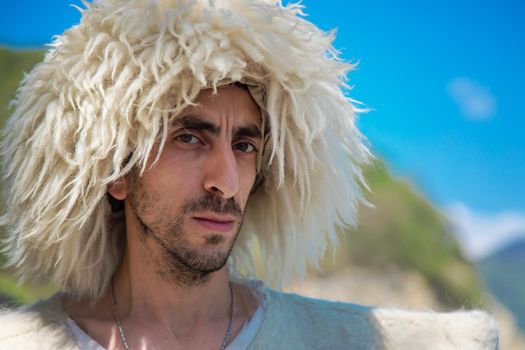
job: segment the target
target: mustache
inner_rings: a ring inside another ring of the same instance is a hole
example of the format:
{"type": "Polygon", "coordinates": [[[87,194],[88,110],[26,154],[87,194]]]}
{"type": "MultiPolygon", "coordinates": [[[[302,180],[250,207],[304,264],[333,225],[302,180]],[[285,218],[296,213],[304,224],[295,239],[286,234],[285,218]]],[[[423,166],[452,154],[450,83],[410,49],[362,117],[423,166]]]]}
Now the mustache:
{"type": "Polygon", "coordinates": [[[207,211],[213,212],[217,214],[229,214],[241,218],[243,215],[243,211],[233,198],[230,198],[225,200],[218,196],[212,193],[208,193],[203,197],[193,200],[182,207],[182,213],[186,214],[194,212],[198,212],[207,211]]]}

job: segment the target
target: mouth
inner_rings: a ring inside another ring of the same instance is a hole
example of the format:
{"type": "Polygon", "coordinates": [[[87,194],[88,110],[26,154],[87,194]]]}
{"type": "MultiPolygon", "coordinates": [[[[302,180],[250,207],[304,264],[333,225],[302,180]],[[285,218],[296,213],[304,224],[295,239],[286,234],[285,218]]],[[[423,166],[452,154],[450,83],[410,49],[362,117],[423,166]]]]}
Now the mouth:
{"type": "Polygon", "coordinates": [[[201,226],[211,231],[218,233],[226,233],[231,231],[234,227],[236,222],[235,218],[229,216],[211,215],[204,215],[200,216],[194,216],[192,219],[198,223],[201,226]]]}

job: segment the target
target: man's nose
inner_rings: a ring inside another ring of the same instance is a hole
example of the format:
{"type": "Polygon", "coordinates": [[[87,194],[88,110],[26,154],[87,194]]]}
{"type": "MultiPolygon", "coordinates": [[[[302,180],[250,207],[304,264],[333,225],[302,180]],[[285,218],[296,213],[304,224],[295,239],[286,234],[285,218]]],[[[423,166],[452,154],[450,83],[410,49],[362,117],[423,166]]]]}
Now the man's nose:
{"type": "Polygon", "coordinates": [[[231,145],[217,145],[210,150],[209,157],[206,161],[205,169],[204,186],[204,190],[220,195],[224,198],[233,198],[239,189],[239,177],[237,163],[234,152],[231,145]]]}

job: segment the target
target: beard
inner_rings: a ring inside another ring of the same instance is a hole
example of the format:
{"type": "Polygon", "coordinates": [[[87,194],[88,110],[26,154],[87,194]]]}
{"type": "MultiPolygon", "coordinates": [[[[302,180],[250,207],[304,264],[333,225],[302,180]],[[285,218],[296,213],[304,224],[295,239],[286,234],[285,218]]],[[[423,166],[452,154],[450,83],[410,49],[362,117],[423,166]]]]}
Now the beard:
{"type": "Polygon", "coordinates": [[[130,206],[142,227],[142,240],[145,245],[147,240],[151,240],[156,248],[152,255],[156,258],[155,269],[159,277],[177,286],[191,287],[205,283],[213,273],[223,268],[227,262],[242,225],[243,211],[232,197],[226,200],[212,193],[208,193],[203,197],[191,200],[184,204],[176,214],[172,214],[170,206],[162,206],[159,193],[145,191],[142,187],[140,178],[133,176],[130,186],[129,199],[130,206]],[[191,213],[208,212],[233,215],[238,218],[239,225],[233,239],[224,247],[226,238],[222,235],[212,233],[205,235],[203,244],[196,246],[188,241],[188,233],[184,231],[184,217],[191,217],[191,213]]]}

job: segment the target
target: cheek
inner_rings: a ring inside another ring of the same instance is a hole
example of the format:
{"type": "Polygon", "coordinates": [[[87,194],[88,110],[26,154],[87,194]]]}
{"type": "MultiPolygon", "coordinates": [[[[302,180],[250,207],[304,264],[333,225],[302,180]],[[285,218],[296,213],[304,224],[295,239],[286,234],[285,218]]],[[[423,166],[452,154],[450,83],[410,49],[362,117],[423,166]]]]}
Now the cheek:
{"type": "Polygon", "coordinates": [[[163,205],[168,205],[176,210],[188,200],[199,196],[198,191],[200,187],[200,176],[195,166],[194,167],[190,161],[183,165],[175,164],[175,162],[159,162],[154,170],[147,179],[146,187],[158,194],[163,205]]]}
{"type": "Polygon", "coordinates": [[[239,187],[239,195],[238,197],[244,207],[252,190],[256,177],[255,170],[248,168],[247,170],[241,171],[239,173],[240,186],[239,187]]]}
{"type": "Polygon", "coordinates": [[[167,145],[158,163],[159,169],[159,173],[162,174],[162,182],[166,183],[169,185],[178,187],[182,190],[198,182],[202,175],[203,162],[201,158],[193,152],[178,152],[172,148],[174,147],[169,148],[167,145]]]}

